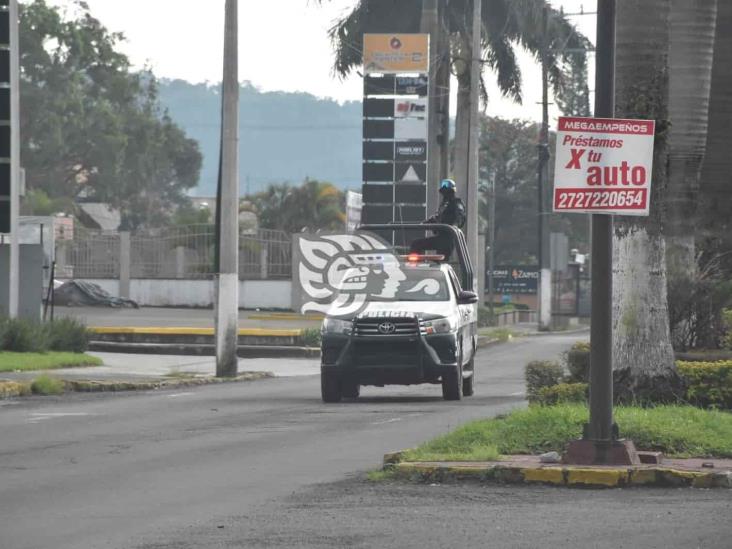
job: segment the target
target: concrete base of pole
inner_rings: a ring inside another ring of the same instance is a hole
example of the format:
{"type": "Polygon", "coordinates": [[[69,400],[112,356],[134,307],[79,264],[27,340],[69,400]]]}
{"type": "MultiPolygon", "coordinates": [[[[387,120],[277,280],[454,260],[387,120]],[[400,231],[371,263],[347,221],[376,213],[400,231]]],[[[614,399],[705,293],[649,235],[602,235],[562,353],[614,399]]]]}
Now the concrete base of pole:
{"type": "Polygon", "coordinates": [[[539,307],[540,314],[539,319],[539,330],[543,331],[551,329],[552,315],[551,306],[552,298],[551,293],[552,287],[551,280],[552,274],[551,269],[544,268],[540,270],[539,307]]]}
{"type": "Polygon", "coordinates": [[[238,363],[237,355],[238,341],[238,286],[239,282],[237,273],[218,274],[218,285],[216,309],[216,376],[221,377],[230,377],[237,375],[238,363]]]}
{"type": "Polygon", "coordinates": [[[561,463],[575,465],[641,465],[641,460],[632,441],[623,439],[602,441],[583,439],[571,441],[561,463]]]}

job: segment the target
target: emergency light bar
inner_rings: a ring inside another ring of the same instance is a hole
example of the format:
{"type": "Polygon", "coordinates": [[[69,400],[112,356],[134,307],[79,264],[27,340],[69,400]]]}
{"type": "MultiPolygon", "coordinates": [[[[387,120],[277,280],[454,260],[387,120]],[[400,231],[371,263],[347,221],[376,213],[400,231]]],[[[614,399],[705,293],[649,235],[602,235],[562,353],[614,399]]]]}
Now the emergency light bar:
{"type": "Polygon", "coordinates": [[[425,262],[435,262],[444,261],[445,256],[441,254],[423,254],[409,253],[411,254],[400,256],[400,257],[410,263],[425,262]]]}

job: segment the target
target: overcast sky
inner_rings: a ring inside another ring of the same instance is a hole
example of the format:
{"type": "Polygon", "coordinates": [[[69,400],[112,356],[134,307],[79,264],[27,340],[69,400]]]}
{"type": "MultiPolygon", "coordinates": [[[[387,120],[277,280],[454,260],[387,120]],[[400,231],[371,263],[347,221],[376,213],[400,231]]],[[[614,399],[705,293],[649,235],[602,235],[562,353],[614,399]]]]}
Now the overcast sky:
{"type": "MultiPolygon", "coordinates": [[[[240,79],[249,81],[262,90],[304,91],[320,97],[330,97],[340,101],[361,100],[362,86],[360,77],[355,75],[344,81],[334,77],[331,69],[333,57],[327,31],[336,19],[354,5],[356,0],[332,0],[319,7],[314,0],[271,0],[264,2],[245,1],[239,2],[240,43],[240,79]]],[[[138,68],[149,64],[158,77],[178,78],[194,82],[217,82],[221,80],[222,65],[224,0],[86,0],[93,14],[111,30],[124,33],[126,41],[121,47],[138,68]]],[[[531,56],[523,52],[520,56],[524,85],[524,101],[523,106],[501,98],[493,83],[487,113],[510,118],[540,118],[540,69],[531,56]]],[[[552,2],[556,7],[563,6],[566,12],[595,11],[596,2],[592,0],[558,0],[552,2]]],[[[580,29],[594,42],[595,15],[572,17],[580,29]]],[[[52,4],[67,8],[73,4],[68,0],[48,0],[52,4]]],[[[489,83],[495,80],[486,74],[489,83]]]]}

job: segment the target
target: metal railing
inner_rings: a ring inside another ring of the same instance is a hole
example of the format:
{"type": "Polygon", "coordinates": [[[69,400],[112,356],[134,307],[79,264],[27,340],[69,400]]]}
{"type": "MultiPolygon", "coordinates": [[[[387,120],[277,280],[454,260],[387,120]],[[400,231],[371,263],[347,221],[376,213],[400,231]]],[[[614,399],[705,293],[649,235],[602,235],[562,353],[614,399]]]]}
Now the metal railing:
{"type": "MultiPolygon", "coordinates": [[[[215,240],[215,227],[211,225],[190,225],[132,232],[128,238],[120,238],[120,233],[77,229],[73,240],[57,241],[56,259],[59,277],[115,279],[120,277],[120,262],[129,261],[130,279],[210,279],[214,274],[215,240]],[[130,250],[122,249],[128,241],[130,250]]],[[[291,277],[291,236],[281,231],[262,229],[241,232],[239,251],[239,279],[286,279],[291,277]]]]}

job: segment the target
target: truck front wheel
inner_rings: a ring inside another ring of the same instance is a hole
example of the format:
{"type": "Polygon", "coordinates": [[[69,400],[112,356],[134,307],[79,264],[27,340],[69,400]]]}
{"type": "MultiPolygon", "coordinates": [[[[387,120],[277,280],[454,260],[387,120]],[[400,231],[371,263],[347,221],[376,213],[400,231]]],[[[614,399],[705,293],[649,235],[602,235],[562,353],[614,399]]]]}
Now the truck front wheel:
{"type": "Polygon", "coordinates": [[[463,383],[462,374],[462,367],[460,363],[448,373],[442,375],[442,389],[443,399],[453,401],[461,400],[462,396],[463,383]]]}
{"type": "Polygon", "coordinates": [[[339,377],[331,373],[321,372],[321,394],[323,402],[330,403],[336,403],[341,401],[343,395],[342,394],[341,381],[339,377]]]}

